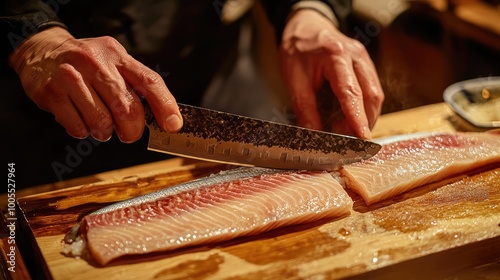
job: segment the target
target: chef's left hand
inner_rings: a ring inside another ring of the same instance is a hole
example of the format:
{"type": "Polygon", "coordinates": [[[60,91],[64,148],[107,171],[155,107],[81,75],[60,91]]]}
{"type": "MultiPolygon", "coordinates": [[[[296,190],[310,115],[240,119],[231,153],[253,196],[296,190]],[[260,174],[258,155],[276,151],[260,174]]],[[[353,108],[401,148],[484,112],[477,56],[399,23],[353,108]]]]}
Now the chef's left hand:
{"type": "Polygon", "coordinates": [[[371,138],[371,129],[380,113],[384,96],[375,67],[365,48],[361,43],[342,34],[330,20],[315,10],[307,9],[301,9],[290,15],[283,33],[280,51],[281,66],[285,82],[288,88],[297,118],[297,125],[314,129],[322,129],[322,125],[316,102],[316,93],[324,82],[328,81],[333,92],[339,100],[345,119],[333,124],[332,131],[339,133],[348,134],[367,139],[371,138]]]}

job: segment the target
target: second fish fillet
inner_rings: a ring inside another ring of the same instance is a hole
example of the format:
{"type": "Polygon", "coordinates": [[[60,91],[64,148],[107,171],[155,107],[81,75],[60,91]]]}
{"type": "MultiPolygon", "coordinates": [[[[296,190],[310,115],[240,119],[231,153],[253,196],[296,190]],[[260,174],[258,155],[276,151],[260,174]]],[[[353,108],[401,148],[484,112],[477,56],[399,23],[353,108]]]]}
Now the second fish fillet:
{"type": "MultiPolygon", "coordinates": [[[[94,260],[103,265],[120,256],[172,250],[182,247],[224,241],[240,236],[256,234],[280,227],[289,225],[315,221],[324,218],[341,216],[350,213],[353,202],[338,182],[328,172],[280,172],[263,169],[252,169],[249,174],[224,179],[224,175],[205,179],[205,186],[201,179],[192,187],[179,186],[166,193],[150,196],[151,198],[135,200],[119,203],[106,209],[84,217],[77,231],[86,248],[94,260]]],[[[73,255],[81,254],[80,249],[69,248],[73,255]]],[[[239,172],[232,170],[229,175],[239,172]]],[[[68,243],[77,242],[74,238],[68,243]]]]}
{"type": "Polygon", "coordinates": [[[368,205],[396,195],[417,187],[443,180],[470,170],[491,164],[500,163],[500,135],[489,133],[443,133],[429,136],[385,144],[376,156],[364,161],[344,166],[340,171],[341,176],[347,179],[346,185],[362,196],[368,205]]]}

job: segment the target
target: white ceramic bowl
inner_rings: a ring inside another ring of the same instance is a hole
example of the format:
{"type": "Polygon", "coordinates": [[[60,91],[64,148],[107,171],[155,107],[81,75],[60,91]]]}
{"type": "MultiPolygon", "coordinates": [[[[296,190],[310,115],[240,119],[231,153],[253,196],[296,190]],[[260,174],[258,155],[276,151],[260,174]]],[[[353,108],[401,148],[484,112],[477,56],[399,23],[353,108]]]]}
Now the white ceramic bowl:
{"type": "Polygon", "coordinates": [[[448,103],[457,114],[476,127],[481,128],[491,129],[500,127],[500,77],[486,77],[462,81],[451,85],[446,88],[443,94],[444,101],[448,103]]]}

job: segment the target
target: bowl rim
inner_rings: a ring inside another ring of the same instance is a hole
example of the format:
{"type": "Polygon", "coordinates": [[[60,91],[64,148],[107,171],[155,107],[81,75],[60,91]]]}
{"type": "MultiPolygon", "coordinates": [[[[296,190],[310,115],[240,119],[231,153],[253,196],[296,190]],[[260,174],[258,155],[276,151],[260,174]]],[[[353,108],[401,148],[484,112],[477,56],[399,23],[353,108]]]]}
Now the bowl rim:
{"type": "Polygon", "coordinates": [[[460,92],[465,87],[469,88],[474,87],[490,87],[495,86],[500,88],[500,76],[491,76],[489,77],[484,77],[466,80],[454,83],[450,85],[444,90],[443,94],[443,98],[459,116],[463,118],[473,125],[480,128],[496,128],[500,127],[500,121],[490,122],[480,122],[474,119],[459,105],[453,100],[453,96],[460,92]]]}

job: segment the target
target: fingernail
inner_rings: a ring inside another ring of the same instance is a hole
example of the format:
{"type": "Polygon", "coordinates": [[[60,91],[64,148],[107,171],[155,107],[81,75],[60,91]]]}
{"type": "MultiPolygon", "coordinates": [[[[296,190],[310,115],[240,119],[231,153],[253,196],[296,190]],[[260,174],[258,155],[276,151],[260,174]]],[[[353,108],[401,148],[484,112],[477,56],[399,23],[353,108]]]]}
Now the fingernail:
{"type": "Polygon", "coordinates": [[[67,132],[70,136],[81,140],[87,138],[89,136],[89,132],[87,130],[83,129],[81,130],[76,134],[71,133],[70,131],[66,130],[67,132]]]}
{"type": "Polygon", "coordinates": [[[177,115],[175,114],[171,114],[165,121],[165,125],[168,129],[170,131],[179,131],[182,126],[182,122],[181,118],[177,115]]]}
{"type": "Polygon", "coordinates": [[[107,136],[105,136],[105,134],[100,131],[93,131],[92,133],[91,131],[91,136],[96,140],[100,141],[101,142],[105,142],[109,141],[112,137],[112,133],[107,136]]]}
{"type": "Polygon", "coordinates": [[[126,139],[126,135],[117,128],[115,129],[119,139],[122,143],[131,143],[134,142],[126,139]]]}

